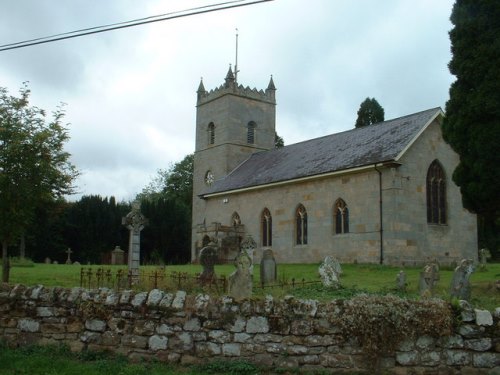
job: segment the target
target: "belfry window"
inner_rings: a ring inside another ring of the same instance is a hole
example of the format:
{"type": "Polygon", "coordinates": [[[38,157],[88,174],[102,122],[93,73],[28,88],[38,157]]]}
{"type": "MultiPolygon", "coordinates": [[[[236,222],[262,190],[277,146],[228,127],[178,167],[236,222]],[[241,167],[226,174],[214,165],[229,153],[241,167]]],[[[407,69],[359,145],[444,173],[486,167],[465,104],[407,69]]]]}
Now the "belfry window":
{"type": "Polygon", "coordinates": [[[334,216],[334,228],[336,234],[349,233],[349,211],[345,201],[339,198],[334,205],[333,218],[334,216]]]}
{"type": "Polygon", "coordinates": [[[446,198],[446,180],[443,168],[437,160],[434,160],[429,167],[426,180],[427,210],[427,222],[431,224],[446,224],[446,205],[447,207],[446,198]]]}
{"type": "Polygon", "coordinates": [[[296,245],[302,245],[307,244],[307,213],[305,208],[301,203],[297,209],[295,214],[296,228],[296,245]]]}
{"type": "Polygon", "coordinates": [[[213,145],[215,142],[215,126],[213,122],[211,122],[208,126],[208,144],[213,145]]]}
{"type": "Polygon", "coordinates": [[[247,128],[247,143],[250,144],[254,144],[255,142],[255,133],[256,123],[252,121],[248,123],[247,128]]]}
{"type": "Polygon", "coordinates": [[[261,215],[262,235],[262,246],[268,246],[268,247],[272,246],[272,219],[270,211],[266,208],[265,208],[261,215]]]}

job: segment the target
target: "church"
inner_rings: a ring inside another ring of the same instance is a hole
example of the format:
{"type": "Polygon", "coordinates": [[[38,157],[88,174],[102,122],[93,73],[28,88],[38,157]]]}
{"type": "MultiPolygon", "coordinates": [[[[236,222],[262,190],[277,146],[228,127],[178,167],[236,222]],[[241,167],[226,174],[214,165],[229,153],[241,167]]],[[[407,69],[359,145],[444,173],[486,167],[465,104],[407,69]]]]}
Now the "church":
{"type": "Polygon", "coordinates": [[[372,263],[413,266],[436,260],[442,264],[454,264],[465,258],[477,260],[477,217],[463,208],[460,190],[450,178],[460,158],[442,138],[441,125],[444,114],[440,108],[433,108],[398,118],[278,148],[275,147],[276,89],[272,76],[265,91],[239,85],[230,67],[224,84],[208,92],[201,81],[197,92],[196,137],[193,178],[192,261],[197,263],[200,250],[209,243],[215,244],[220,262],[231,262],[238,252],[242,242],[250,238],[256,243],[253,262],[260,262],[263,250],[272,249],[277,263],[319,263],[327,256],[332,256],[345,263],[372,263]]]}

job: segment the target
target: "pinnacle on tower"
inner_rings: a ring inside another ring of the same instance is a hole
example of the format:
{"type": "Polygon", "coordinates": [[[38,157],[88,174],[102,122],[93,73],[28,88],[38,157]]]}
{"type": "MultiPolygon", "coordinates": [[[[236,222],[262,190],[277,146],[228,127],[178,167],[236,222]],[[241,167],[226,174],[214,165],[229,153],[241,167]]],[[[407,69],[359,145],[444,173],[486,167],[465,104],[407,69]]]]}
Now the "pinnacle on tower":
{"type": "Polygon", "coordinates": [[[233,73],[231,65],[230,64],[228,72],[225,79],[225,86],[226,88],[233,87],[235,82],[235,77],[233,73]]]}
{"type": "Polygon", "coordinates": [[[205,95],[207,94],[207,92],[204,87],[203,82],[203,78],[201,78],[199,86],[197,91],[197,95],[198,99],[199,99],[205,95]]]}
{"type": "Polygon", "coordinates": [[[272,75],[271,76],[268,86],[266,90],[276,90],[276,87],[275,87],[272,75]]]}

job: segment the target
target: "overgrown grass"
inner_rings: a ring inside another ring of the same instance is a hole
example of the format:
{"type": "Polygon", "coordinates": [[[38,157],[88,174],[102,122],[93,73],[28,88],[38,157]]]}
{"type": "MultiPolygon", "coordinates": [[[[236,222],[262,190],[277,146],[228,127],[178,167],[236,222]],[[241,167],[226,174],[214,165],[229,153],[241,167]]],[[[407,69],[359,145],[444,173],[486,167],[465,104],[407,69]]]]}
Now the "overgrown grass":
{"type": "MultiPolygon", "coordinates": [[[[260,374],[261,370],[255,365],[242,360],[234,361],[217,361],[202,365],[180,367],[154,361],[144,361],[137,363],[132,363],[125,357],[103,352],[90,352],[72,353],[67,346],[33,346],[17,348],[10,348],[0,343],[0,374],[5,375],[199,375],[209,374],[232,375],[247,375],[260,374]]],[[[269,374],[265,369],[263,373],[269,374]]]]}
{"type": "MultiPolygon", "coordinates": [[[[301,285],[302,281],[308,282],[319,281],[318,264],[280,264],[278,268],[278,281],[287,284],[295,280],[296,286],[293,288],[289,286],[280,286],[260,288],[260,270],[259,265],[254,265],[254,297],[261,297],[270,294],[277,298],[287,295],[293,295],[299,298],[326,300],[336,298],[348,298],[360,293],[381,294],[389,293],[412,298],[419,298],[418,284],[421,267],[408,267],[404,269],[407,276],[408,285],[406,293],[402,294],[395,290],[396,278],[400,268],[391,266],[385,266],[370,264],[342,264],[343,274],[341,278],[342,288],[335,290],[323,288],[320,283],[301,285]]],[[[75,287],[80,285],[80,274],[81,266],[73,265],[34,264],[34,267],[18,267],[14,266],[11,270],[10,282],[31,285],[41,284],[47,286],[75,287]]],[[[478,270],[472,274],[470,281],[472,285],[472,302],[475,306],[492,310],[500,305],[500,293],[495,285],[495,281],[500,279],[500,264],[496,263],[487,264],[486,271],[478,270]]],[[[449,288],[453,274],[452,269],[440,269],[440,279],[434,292],[435,296],[447,300],[449,295],[449,288]]],[[[167,274],[174,272],[183,272],[193,275],[202,272],[202,267],[198,265],[174,265],[165,267],[167,274]]],[[[219,295],[223,294],[222,290],[209,290],[203,289],[194,282],[184,288],[193,293],[207,292],[219,295]]],[[[217,265],[214,270],[218,276],[229,276],[235,269],[233,265],[217,265]]],[[[169,282],[163,287],[168,290],[174,290],[178,286],[173,282],[169,282]]],[[[151,272],[158,268],[153,266],[140,267],[147,272],[151,272]]],[[[111,268],[113,273],[124,266],[105,266],[106,269],[111,268]]],[[[90,267],[95,271],[99,266],[83,266],[90,267]]]]}

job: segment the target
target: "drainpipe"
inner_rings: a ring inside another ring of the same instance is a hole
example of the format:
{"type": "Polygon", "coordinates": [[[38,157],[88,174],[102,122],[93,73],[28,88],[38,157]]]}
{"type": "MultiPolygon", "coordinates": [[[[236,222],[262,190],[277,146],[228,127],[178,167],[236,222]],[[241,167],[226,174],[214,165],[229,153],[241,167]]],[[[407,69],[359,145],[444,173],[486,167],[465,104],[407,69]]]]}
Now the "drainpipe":
{"type": "Polygon", "coordinates": [[[380,264],[382,265],[384,261],[384,257],[383,236],[383,210],[382,189],[382,172],[378,169],[376,164],[373,166],[378,173],[379,175],[379,211],[380,231],[379,230],[380,238],[380,264]]]}

